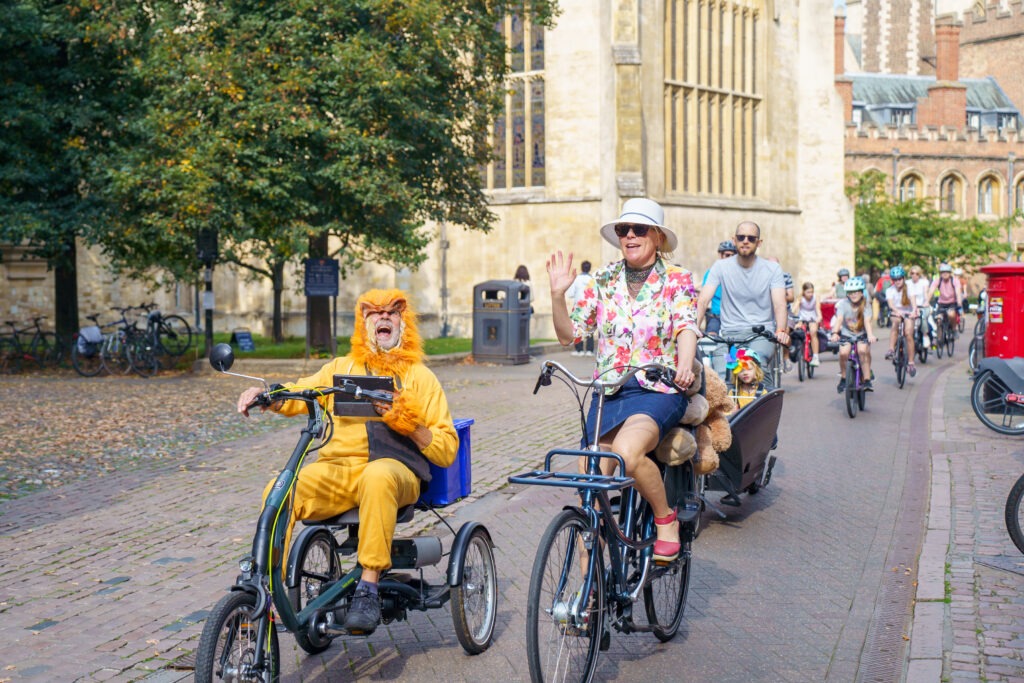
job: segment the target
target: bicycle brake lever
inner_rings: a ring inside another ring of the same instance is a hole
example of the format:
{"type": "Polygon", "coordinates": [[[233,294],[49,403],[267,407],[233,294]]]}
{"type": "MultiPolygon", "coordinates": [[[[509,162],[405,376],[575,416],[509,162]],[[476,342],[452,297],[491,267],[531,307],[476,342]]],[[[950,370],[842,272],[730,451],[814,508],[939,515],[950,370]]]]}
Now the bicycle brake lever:
{"type": "Polygon", "coordinates": [[[554,369],[547,365],[542,371],[533,390],[533,394],[537,394],[541,386],[551,386],[551,373],[554,369]]]}

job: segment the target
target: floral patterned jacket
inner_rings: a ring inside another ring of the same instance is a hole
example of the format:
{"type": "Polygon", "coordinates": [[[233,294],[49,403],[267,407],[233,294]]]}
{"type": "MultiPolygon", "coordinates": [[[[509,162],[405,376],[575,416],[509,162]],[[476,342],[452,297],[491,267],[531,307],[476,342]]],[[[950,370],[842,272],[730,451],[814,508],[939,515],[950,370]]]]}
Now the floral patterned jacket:
{"type": "MultiPolygon", "coordinates": [[[[601,376],[610,382],[622,377],[629,366],[659,363],[674,368],[676,364],[676,338],[683,330],[691,330],[699,337],[700,333],[696,323],[696,295],[691,274],[687,269],[667,264],[659,257],[635,300],[630,299],[627,287],[624,260],[614,262],[597,271],[573,306],[570,317],[576,342],[597,330],[597,338],[595,378],[601,376]]],[[[641,373],[635,376],[643,388],[664,393],[676,393],[675,389],[658,382],[651,382],[641,373]]]]}

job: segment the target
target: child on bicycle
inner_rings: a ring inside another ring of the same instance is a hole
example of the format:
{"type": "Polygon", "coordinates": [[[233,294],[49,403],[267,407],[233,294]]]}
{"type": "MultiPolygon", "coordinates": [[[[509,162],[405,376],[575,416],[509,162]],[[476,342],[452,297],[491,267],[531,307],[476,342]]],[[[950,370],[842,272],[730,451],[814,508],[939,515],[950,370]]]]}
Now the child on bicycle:
{"type": "Polygon", "coordinates": [[[806,333],[810,335],[810,340],[812,352],[811,366],[819,366],[819,342],[817,334],[822,315],[819,302],[816,298],[814,286],[812,282],[805,282],[802,286],[802,295],[799,301],[797,320],[805,325],[806,333]]]}
{"type": "Polygon", "coordinates": [[[836,308],[837,323],[833,329],[832,340],[840,342],[840,380],[836,390],[841,394],[846,388],[846,367],[852,344],[856,342],[864,379],[861,386],[868,391],[873,391],[871,370],[870,341],[877,341],[873,334],[871,323],[872,314],[866,312],[865,283],[861,277],[851,277],[845,284],[846,298],[837,303],[836,308]]]}
{"type": "Polygon", "coordinates": [[[914,343],[914,321],[918,316],[918,310],[915,298],[909,293],[906,282],[906,272],[902,266],[897,265],[890,269],[890,275],[894,281],[886,292],[886,296],[892,321],[889,348],[886,355],[886,360],[892,360],[894,356],[900,320],[904,318],[907,322],[904,326],[908,362],[907,371],[911,377],[916,376],[916,369],[913,361],[915,352],[914,343]]]}
{"type": "Polygon", "coordinates": [[[727,366],[732,370],[733,380],[733,391],[732,396],[736,404],[737,411],[750,403],[759,396],[765,393],[764,376],[760,358],[755,351],[744,348],[737,349],[735,358],[727,366]]]}

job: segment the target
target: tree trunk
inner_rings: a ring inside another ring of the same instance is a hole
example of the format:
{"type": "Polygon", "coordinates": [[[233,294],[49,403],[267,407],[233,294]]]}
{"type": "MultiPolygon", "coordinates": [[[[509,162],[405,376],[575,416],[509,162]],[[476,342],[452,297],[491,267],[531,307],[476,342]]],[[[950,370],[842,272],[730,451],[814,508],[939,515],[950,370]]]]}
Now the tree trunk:
{"type": "Polygon", "coordinates": [[[68,235],[65,241],[62,255],[54,261],[55,326],[58,339],[70,341],[73,335],[80,328],[78,304],[76,257],[77,256],[75,235],[68,235]]]}
{"type": "Polygon", "coordinates": [[[285,265],[284,261],[271,264],[273,288],[273,328],[272,333],[274,344],[280,344],[284,342],[282,314],[283,273],[285,265]]]}
{"type": "MultiPolygon", "coordinates": [[[[319,297],[309,297],[309,344],[311,348],[331,348],[331,332],[330,297],[317,296],[319,297]]],[[[311,236],[309,242],[309,258],[326,258],[328,254],[328,237],[326,233],[311,236]]]]}

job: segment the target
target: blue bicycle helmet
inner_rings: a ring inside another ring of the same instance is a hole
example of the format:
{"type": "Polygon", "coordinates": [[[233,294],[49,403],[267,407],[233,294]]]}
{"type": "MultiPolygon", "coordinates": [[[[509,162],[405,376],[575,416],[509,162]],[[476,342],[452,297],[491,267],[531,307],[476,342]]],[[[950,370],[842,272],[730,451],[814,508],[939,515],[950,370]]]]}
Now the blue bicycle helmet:
{"type": "Polygon", "coordinates": [[[840,268],[837,273],[837,277],[849,276],[850,275],[850,271],[846,268],[840,268]]]}
{"type": "Polygon", "coordinates": [[[895,279],[900,278],[906,278],[906,272],[901,265],[897,265],[890,269],[890,277],[895,279]]]}
{"type": "Polygon", "coordinates": [[[865,282],[863,278],[859,277],[852,277],[844,283],[845,291],[847,293],[855,291],[859,291],[863,292],[865,288],[865,282]]]}
{"type": "Polygon", "coordinates": [[[732,240],[721,241],[718,247],[718,253],[726,252],[727,251],[736,252],[737,250],[735,245],[732,240]]]}

